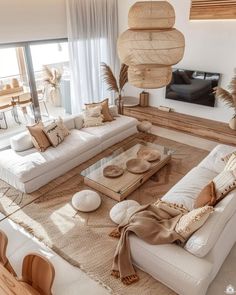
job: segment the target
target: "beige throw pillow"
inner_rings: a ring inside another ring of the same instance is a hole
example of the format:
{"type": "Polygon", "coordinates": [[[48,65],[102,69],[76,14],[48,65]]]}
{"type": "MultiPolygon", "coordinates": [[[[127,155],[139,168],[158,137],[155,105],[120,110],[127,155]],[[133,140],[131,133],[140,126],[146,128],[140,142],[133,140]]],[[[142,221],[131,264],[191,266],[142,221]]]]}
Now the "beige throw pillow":
{"type": "Polygon", "coordinates": [[[37,150],[41,151],[39,152],[44,152],[51,144],[44,132],[44,130],[43,132],[44,126],[42,122],[40,122],[32,126],[27,126],[28,129],[31,135],[33,144],[37,150]]]}
{"type": "Polygon", "coordinates": [[[236,188],[236,170],[225,170],[223,171],[213,179],[214,185],[215,183],[215,187],[217,202],[218,202],[224,198],[229,192],[236,188]]]}
{"type": "Polygon", "coordinates": [[[229,159],[224,169],[225,171],[230,170],[235,170],[236,168],[236,153],[233,153],[229,159]]]}
{"type": "Polygon", "coordinates": [[[175,228],[175,231],[179,234],[185,239],[187,239],[196,231],[201,227],[202,227],[210,215],[214,210],[214,208],[210,206],[206,206],[193,210],[186,214],[181,217],[177,224],[175,228]]]}
{"type": "Polygon", "coordinates": [[[55,147],[57,146],[64,140],[64,136],[61,128],[54,122],[52,123],[43,129],[44,133],[45,133],[48,139],[54,148],[55,147]]]}
{"type": "Polygon", "coordinates": [[[103,122],[109,122],[114,120],[114,119],[111,114],[109,110],[109,106],[108,101],[110,100],[106,99],[102,101],[101,102],[89,104],[85,104],[85,106],[87,110],[93,108],[97,106],[101,106],[101,112],[103,116],[103,122]]]}
{"type": "Polygon", "coordinates": [[[97,107],[90,108],[86,110],[83,112],[84,122],[84,127],[93,127],[103,125],[103,115],[101,114],[101,110],[102,110],[101,106],[95,106],[97,107]]]}

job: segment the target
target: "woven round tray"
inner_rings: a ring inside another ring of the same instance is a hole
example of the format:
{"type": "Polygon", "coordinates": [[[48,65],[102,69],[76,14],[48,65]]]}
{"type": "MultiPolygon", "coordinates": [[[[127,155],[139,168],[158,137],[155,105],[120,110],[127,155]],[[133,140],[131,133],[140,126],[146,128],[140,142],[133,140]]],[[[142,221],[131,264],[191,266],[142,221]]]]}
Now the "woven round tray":
{"type": "Polygon", "coordinates": [[[141,158],[149,162],[151,162],[155,161],[160,160],[161,156],[160,152],[158,150],[146,147],[142,147],[137,153],[138,158],[141,158]]]}
{"type": "Polygon", "coordinates": [[[118,166],[114,165],[110,165],[106,167],[103,170],[103,175],[106,177],[111,178],[115,178],[119,177],[124,174],[124,169],[118,166]]]}
{"type": "Polygon", "coordinates": [[[138,158],[134,158],[136,159],[131,159],[126,162],[126,166],[128,171],[135,174],[140,174],[144,173],[150,169],[151,165],[148,161],[138,158]]]}

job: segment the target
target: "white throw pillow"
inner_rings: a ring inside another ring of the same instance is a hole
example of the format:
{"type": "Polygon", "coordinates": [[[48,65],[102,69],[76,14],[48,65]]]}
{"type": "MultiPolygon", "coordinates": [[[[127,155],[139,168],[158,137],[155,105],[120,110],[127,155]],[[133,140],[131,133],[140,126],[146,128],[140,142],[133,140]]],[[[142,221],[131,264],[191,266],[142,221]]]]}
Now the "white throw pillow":
{"type": "Polygon", "coordinates": [[[34,147],[30,133],[27,131],[16,135],[10,138],[10,144],[12,149],[17,152],[21,152],[32,148],[34,147]]]}
{"type": "Polygon", "coordinates": [[[79,130],[83,128],[84,122],[84,118],[82,114],[78,115],[77,115],[74,120],[75,124],[75,128],[79,130]]]}
{"type": "Polygon", "coordinates": [[[116,105],[113,105],[109,106],[109,111],[113,118],[114,117],[119,117],[120,115],[118,113],[118,107],[116,105]]]}
{"type": "Polygon", "coordinates": [[[186,250],[196,256],[201,257],[205,257],[209,253],[216,243],[219,237],[227,223],[231,218],[236,211],[236,191],[232,191],[221,201],[214,207],[214,212],[210,216],[206,222],[203,227],[196,231],[188,240],[185,246],[186,250]]]}
{"type": "Polygon", "coordinates": [[[46,135],[48,139],[52,145],[54,147],[58,146],[64,139],[64,136],[61,128],[55,123],[51,123],[51,124],[43,128],[43,130],[46,135]]]}

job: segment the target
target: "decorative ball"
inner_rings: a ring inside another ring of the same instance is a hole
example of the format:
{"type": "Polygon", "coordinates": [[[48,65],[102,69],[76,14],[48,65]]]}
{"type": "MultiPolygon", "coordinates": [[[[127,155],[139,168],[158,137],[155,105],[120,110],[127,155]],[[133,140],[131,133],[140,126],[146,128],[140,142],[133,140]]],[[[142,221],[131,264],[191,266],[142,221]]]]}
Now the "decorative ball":
{"type": "Polygon", "coordinates": [[[120,224],[127,216],[132,214],[137,208],[139,205],[140,207],[139,203],[133,200],[126,200],[115,205],[110,211],[110,217],[113,222],[117,224],[120,224]]]}
{"type": "Polygon", "coordinates": [[[101,204],[101,199],[99,195],[99,194],[94,191],[88,190],[82,190],[84,191],[77,192],[72,198],[72,204],[75,209],[82,212],[91,212],[96,210],[97,209],[98,209],[101,204]]]}
{"type": "Polygon", "coordinates": [[[152,127],[152,123],[148,121],[144,121],[140,123],[139,123],[137,127],[138,129],[138,131],[143,132],[148,132],[150,131],[152,127]]]}

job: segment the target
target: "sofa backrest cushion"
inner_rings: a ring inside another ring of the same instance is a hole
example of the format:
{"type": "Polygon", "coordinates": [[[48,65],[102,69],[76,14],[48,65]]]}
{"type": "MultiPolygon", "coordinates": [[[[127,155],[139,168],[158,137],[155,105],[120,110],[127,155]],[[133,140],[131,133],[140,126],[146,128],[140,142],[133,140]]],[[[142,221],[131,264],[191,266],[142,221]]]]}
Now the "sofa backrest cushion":
{"type": "Polygon", "coordinates": [[[33,145],[30,133],[27,131],[20,133],[10,138],[10,144],[12,149],[17,152],[20,152],[33,148],[33,145]]]}
{"type": "Polygon", "coordinates": [[[73,116],[64,117],[63,120],[64,125],[66,126],[68,130],[75,129],[75,116],[71,115],[73,116]]]}
{"type": "Polygon", "coordinates": [[[196,256],[201,257],[205,257],[210,251],[214,246],[226,224],[230,219],[236,212],[236,190],[231,191],[224,199],[215,206],[214,211],[210,216],[204,225],[190,237],[185,246],[186,250],[196,256]]]}
{"type": "Polygon", "coordinates": [[[84,120],[83,115],[81,114],[77,115],[76,115],[74,119],[75,127],[75,128],[79,130],[83,128],[84,120]]]}

